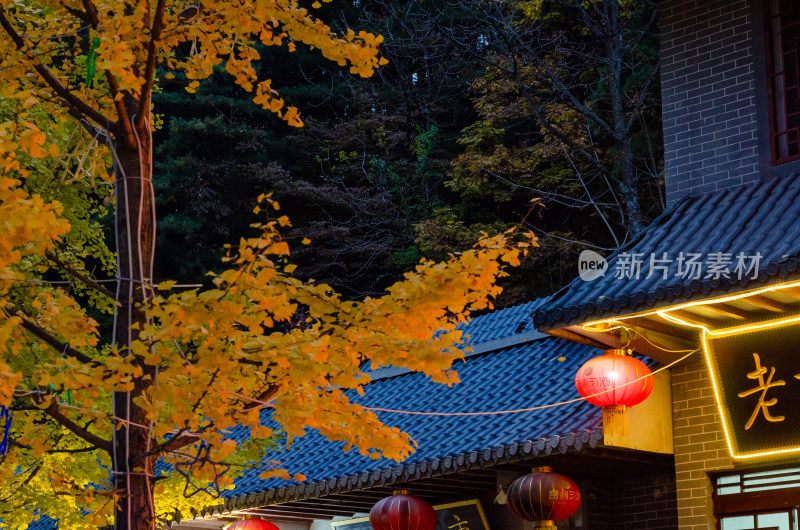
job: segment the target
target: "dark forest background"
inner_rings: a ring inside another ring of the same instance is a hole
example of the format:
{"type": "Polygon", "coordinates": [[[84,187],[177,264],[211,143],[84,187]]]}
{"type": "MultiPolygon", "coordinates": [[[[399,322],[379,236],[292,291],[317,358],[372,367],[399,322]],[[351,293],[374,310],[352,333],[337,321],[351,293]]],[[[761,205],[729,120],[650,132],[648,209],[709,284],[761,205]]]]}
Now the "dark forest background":
{"type": "Polygon", "coordinates": [[[656,5],[646,1],[495,0],[479,1],[333,0],[314,11],[332,27],[362,29],[384,35],[383,54],[390,62],[371,79],[360,79],[299,46],[296,52],[265,47],[259,67],[288,104],[298,107],[306,126],[296,130],[250,102],[253,95],[233,86],[222,71],[203,83],[190,98],[183,79],[162,80],[153,104],[164,120],[156,134],[156,180],[159,222],[159,249],[156,270],[181,281],[195,282],[208,270],[219,269],[224,243],[233,243],[256,218],[252,212],[257,195],[272,192],[294,225],[286,233],[297,275],[329,284],[351,299],[377,294],[424,257],[438,259],[472,246],[481,232],[495,233],[521,224],[537,233],[541,247],[505,281],[505,291],[495,306],[504,307],[549,294],[577,275],[577,255],[587,247],[605,254],[632,237],[663,210],[663,189],[656,5]]]}

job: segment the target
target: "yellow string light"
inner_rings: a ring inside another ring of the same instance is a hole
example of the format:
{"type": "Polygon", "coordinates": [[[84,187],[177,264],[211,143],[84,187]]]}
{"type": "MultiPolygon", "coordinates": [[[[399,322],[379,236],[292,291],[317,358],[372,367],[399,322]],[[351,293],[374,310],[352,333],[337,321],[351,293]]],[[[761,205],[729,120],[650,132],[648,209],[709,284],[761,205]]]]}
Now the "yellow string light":
{"type": "MultiPolygon", "coordinates": [[[[737,452],[734,447],[732,433],[727,421],[725,412],[720,395],[718,378],[713,365],[708,341],[712,338],[740,335],[800,323],[800,316],[792,316],[770,320],[755,324],[749,324],[713,330],[702,324],[685,320],[668,313],[686,305],[666,309],[653,311],[648,315],[657,315],[669,322],[679,325],[701,330],[701,345],[710,377],[728,451],[733,459],[741,460],[772,456],[783,455],[800,452],[800,445],[785,448],[761,451],[737,452]]],[[[586,326],[608,323],[619,324],[621,318],[584,324],[584,329],[591,331],[610,331],[624,326],[622,325],[604,329],[590,329],[586,326]]],[[[793,284],[788,284],[784,287],[794,286],[800,281],[793,284]]],[[[748,293],[748,296],[760,293],[748,293]]],[[[692,305],[697,305],[704,302],[697,302],[692,305]]],[[[721,299],[714,302],[721,303],[721,299]]],[[[776,287],[769,290],[777,290],[776,287]]]]}
{"type": "MultiPolygon", "coordinates": [[[[664,311],[672,311],[685,309],[691,307],[716,304],[739,300],[764,293],[776,292],[795,287],[800,287],[800,280],[773,286],[766,287],[753,291],[726,296],[719,298],[699,300],[684,303],[666,308],[628,315],[620,316],[583,323],[582,328],[588,331],[592,331],[589,327],[604,324],[617,324],[625,320],[636,318],[640,318],[648,316],[657,315],[664,311]]],[[[594,331],[603,331],[598,329],[594,331]]]]}

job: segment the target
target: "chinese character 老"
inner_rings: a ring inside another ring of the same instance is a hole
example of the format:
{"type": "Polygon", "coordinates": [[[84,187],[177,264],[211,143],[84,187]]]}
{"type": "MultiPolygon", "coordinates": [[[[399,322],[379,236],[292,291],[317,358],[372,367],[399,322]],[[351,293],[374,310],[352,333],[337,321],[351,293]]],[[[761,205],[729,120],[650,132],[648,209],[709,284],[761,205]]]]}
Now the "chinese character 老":
{"type": "Polygon", "coordinates": [[[743,398],[760,391],[758,402],[745,427],[745,430],[749,430],[761,410],[765,419],[770,422],[779,422],[784,420],[785,416],[772,416],[769,411],[769,408],[777,403],[777,398],[766,400],[766,393],[770,388],[785,385],[785,381],[782,380],[772,381],[775,372],[775,368],[771,366],[766,382],[764,380],[764,375],[767,371],[767,367],[761,367],[760,358],[757,353],[753,353],[755,364],[755,370],[747,374],[747,378],[756,380],[759,385],[749,390],[738,393],[739,397],[743,398]]]}
{"type": "Polygon", "coordinates": [[[469,530],[468,521],[462,521],[458,515],[452,515],[454,522],[446,527],[450,530],[469,530]]]}

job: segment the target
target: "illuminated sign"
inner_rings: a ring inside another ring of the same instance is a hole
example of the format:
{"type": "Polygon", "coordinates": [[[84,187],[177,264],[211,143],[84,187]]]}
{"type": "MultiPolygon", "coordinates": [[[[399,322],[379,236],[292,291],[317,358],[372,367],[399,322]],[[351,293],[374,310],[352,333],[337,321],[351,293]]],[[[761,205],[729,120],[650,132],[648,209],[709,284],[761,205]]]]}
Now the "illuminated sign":
{"type": "Polygon", "coordinates": [[[797,404],[800,391],[800,325],[784,323],[773,326],[757,326],[747,330],[724,332],[703,332],[703,343],[731,454],[735,459],[800,452],[800,408],[797,404]]]}

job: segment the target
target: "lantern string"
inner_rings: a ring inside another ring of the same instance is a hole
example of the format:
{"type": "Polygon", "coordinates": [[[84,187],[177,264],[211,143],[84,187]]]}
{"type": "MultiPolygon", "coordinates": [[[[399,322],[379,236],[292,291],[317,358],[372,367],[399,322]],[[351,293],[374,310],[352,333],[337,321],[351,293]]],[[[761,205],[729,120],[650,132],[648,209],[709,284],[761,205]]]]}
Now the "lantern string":
{"type": "MultiPolygon", "coordinates": [[[[470,416],[511,414],[529,412],[573,404],[598,396],[605,394],[638,382],[670,368],[681,362],[700,350],[700,348],[689,350],[670,350],[659,346],[640,334],[640,337],[653,346],[665,352],[672,353],[678,353],[689,352],[674,361],[638,378],[590,395],[560,402],[526,408],[491,411],[449,412],[417,411],[379,407],[361,406],[366,410],[377,412],[382,412],[411,415],[436,416],[470,416]]],[[[228,394],[247,400],[265,407],[274,408],[274,400],[265,401],[228,390],[228,394]]],[[[66,405],[62,403],[61,406],[84,411],[108,414],[98,410],[66,405]]],[[[121,418],[113,417],[113,419],[145,429],[151,429],[149,427],[125,420],[121,418]]],[[[25,392],[29,394],[34,392],[25,392]]]]}
{"type": "MultiPolygon", "coordinates": [[[[686,359],[698,351],[699,348],[692,350],[674,350],[680,352],[688,351],[687,354],[676,360],[636,379],[597,393],[574,399],[550,404],[518,409],[491,411],[465,412],[448,412],[416,411],[375,407],[363,406],[364,410],[411,415],[436,416],[467,416],[511,414],[534,411],[568,405],[580,402],[635,383],[649,377],[653,377],[657,373],[670,368],[686,359]]],[[[268,402],[233,392],[228,393],[266,407],[274,408],[274,402],[268,402]]]]}
{"type": "Polygon", "coordinates": [[[490,415],[497,415],[518,413],[535,411],[577,403],[635,383],[648,377],[652,377],[657,373],[670,368],[697,352],[699,348],[691,351],[682,357],[648,374],[642,376],[636,379],[597,393],[574,399],[550,404],[526,408],[509,410],[470,412],[441,412],[415,411],[383,408],[379,407],[363,407],[367,410],[411,415],[440,416],[467,416],[490,415]]]}

